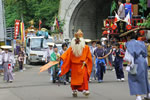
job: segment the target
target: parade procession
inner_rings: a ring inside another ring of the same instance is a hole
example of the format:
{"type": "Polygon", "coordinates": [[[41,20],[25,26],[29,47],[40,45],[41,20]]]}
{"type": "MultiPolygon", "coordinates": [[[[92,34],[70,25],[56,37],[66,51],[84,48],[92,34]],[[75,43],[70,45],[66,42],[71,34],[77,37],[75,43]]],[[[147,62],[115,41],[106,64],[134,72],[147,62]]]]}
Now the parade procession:
{"type": "Polygon", "coordinates": [[[74,99],[83,100],[150,100],[150,24],[150,0],[0,0],[0,100],[76,100],[74,99]]]}

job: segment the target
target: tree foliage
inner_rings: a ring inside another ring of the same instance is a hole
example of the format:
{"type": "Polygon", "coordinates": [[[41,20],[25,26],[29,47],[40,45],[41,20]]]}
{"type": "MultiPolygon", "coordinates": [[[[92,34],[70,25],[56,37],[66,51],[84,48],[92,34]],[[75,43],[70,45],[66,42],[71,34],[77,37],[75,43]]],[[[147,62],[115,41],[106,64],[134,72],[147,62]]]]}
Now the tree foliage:
{"type": "Polygon", "coordinates": [[[147,20],[143,23],[138,23],[139,26],[143,26],[147,28],[150,28],[150,12],[148,16],[147,15],[147,20]]]}
{"type": "Polygon", "coordinates": [[[139,12],[141,12],[144,17],[144,13],[147,9],[147,0],[139,0],[139,5],[140,7],[139,12]]]}
{"type": "Polygon", "coordinates": [[[13,27],[14,25],[15,19],[18,19],[23,20],[27,28],[29,25],[29,21],[33,19],[35,23],[35,27],[38,27],[39,20],[42,20],[42,27],[50,28],[50,27],[54,21],[55,16],[58,14],[59,5],[59,1],[61,0],[5,0],[5,10],[6,22],[6,26],[9,27],[13,27]]]}
{"type": "Polygon", "coordinates": [[[111,6],[110,14],[112,17],[113,12],[117,9],[117,4],[115,0],[113,0],[111,6]]]}

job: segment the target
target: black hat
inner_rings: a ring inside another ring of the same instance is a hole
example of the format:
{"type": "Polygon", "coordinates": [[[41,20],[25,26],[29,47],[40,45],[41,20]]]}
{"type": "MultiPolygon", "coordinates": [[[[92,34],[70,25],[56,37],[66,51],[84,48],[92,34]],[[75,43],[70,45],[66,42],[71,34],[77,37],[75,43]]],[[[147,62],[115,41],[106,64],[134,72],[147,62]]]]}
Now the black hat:
{"type": "Polygon", "coordinates": [[[57,48],[57,46],[55,44],[53,48],[57,48]]]}

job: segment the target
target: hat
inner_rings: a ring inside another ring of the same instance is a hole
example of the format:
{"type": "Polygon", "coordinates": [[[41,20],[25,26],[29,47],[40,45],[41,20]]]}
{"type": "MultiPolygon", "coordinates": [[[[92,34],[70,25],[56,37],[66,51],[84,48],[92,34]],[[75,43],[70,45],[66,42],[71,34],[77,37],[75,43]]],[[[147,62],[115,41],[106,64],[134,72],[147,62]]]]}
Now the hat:
{"type": "Polygon", "coordinates": [[[34,32],[34,29],[28,29],[28,31],[33,32],[34,32]]]}
{"type": "Polygon", "coordinates": [[[83,37],[83,33],[80,28],[77,33],[74,34],[74,37],[79,38],[83,37]]]}
{"type": "Polygon", "coordinates": [[[53,48],[57,48],[57,46],[55,44],[53,48]]]}
{"type": "Polygon", "coordinates": [[[84,41],[88,43],[92,41],[89,39],[83,39],[86,40],[84,41]]]}
{"type": "Polygon", "coordinates": [[[54,43],[52,42],[48,42],[47,45],[52,46],[54,46],[54,43]]]}
{"type": "Polygon", "coordinates": [[[46,28],[42,28],[41,31],[45,31],[44,32],[48,30],[46,28]]]}
{"type": "Polygon", "coordinates": [[[0,47],[3,49],[11,49],[12,47],[13,46],[5,45],[0,47]]]}

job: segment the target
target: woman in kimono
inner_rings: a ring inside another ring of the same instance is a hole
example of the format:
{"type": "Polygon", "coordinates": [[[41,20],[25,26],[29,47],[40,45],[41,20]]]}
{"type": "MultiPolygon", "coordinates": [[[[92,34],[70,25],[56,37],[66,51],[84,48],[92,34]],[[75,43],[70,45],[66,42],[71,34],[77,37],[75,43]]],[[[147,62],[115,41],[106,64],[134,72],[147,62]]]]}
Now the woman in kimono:
{"type": "Polygon", "coordinates": [[[132,95],[136,95],[136,100],[142,100],[141,95],[143,95],[147,94],[146,100],[150,97],[150,89],[148,79],[148,71],[147,73],[148,68],[147,61],[146,62],[147,52],[146,47],[144,43],[145,42],[135,40],[134,37],[134,36],[129,35],[128,37],[127,35],[128,41],[126,44],[126,49],[127,47],[125,55],[124,60],[128,61],[128,63],[130,67],[126,67],[129,69],[125,69],[129,72],[131,71],[131,67],[132,67],[132,69],[135,64],[137,65],[136,74],[132,75],[134,74],[128,73],[128,81],[130,90],[130,94],[132,95]]]}
{"type": "Polygon", "coordinates": [[[13,48],[10,46],[8,46],[4,45],[6,46],[1,46],[2,49],[4,49],[4,53],[2,53],[2,59],[1,57],[3,68],[4,66],[4,81],[12,83],[14,78],[13,77],[12,70],[13,72],[13,66],[15,62],[14,57],[14,56],[10,51],[9,53],[9,49],[13,48]]]}

